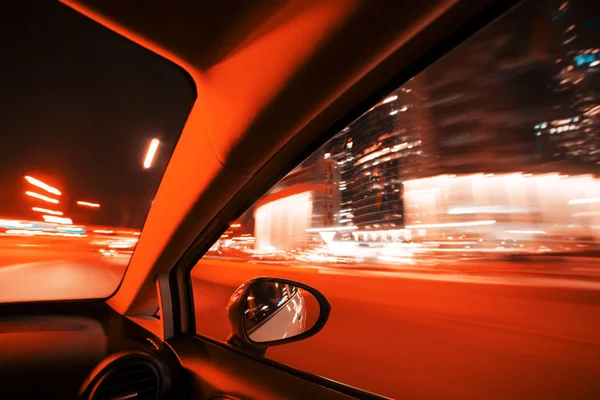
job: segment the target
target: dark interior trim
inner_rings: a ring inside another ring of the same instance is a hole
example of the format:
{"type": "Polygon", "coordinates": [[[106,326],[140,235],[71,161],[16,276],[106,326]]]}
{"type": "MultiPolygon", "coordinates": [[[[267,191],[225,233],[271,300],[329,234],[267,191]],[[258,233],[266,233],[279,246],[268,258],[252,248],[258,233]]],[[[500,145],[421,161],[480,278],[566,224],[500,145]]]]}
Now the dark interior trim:
{"type": "Polygon", "coordinates": [[[183,335],[167,342],[167,345],[175,352],[174,347],[177,347],[177,343],[184,342],[200,341],[209,343],[220,348],[230,351],[258,362],[277,369],[293,376],[316,384],[335,391],[358,399],[373,400],[385,400],[389,398],[359,389],[355,387],[320,376],[308,373],[263,357],[258,356],[254,354],[210,338],[195,334],[193,335],[183,335]]]}
{"type": "Polygon", "coordinates": [[[163,328],[163,333],[164,341],[174,336],[174,329],[175,327],[173,311],[173,300],[174,296],[171,289],[172,284],[168,274],[160,274],[156,279],[157,284],[159,308],[160,309],[163,328]]]}

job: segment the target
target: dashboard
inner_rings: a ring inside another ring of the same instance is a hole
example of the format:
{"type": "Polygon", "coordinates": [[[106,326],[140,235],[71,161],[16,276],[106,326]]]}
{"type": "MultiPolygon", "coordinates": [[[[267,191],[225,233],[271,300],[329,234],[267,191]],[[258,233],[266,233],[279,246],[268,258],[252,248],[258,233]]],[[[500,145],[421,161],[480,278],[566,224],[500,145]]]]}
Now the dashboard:
{"type": "Polygon", "coordinates": [[[184,374],[173,352],[157,338],[141,327],[114,311],[102,301],[76,301],[59,303],[0,304],[0,398],[5,399],[127,399],[150,399],[189,398],[189,394],[181,392],[189,386],[183,384],[184,374]]]}

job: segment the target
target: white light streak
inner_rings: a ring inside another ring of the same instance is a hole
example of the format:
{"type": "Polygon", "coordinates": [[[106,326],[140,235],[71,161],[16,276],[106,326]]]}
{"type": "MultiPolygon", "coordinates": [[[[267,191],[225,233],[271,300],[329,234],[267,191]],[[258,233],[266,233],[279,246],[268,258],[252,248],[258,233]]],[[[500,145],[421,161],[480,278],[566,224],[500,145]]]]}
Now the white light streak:
{"type": "Polygon", "coordinates": [[[147,169],[151,167],[154,158],[158,148],[160,142],[158,139],[154,138],[151,142],[145,157],[143,165],[145,169],[147,169]]]}
{"type": "Polygon", "coordinates": [[[57,215],[59,216],[63,215],[63,213],[59,211],[56,211],[38,207],[32,207],[32,210],[35,211],[53,215],[57,215]]]}
{"type": "Polygon", "coordinates": [[[405,229],[414,229],[433,228],[456,227],[480,226],[488,225],[492,225],[497,222],[494,220],[484,220],[480,221],[473,221],[465,222],[449,223],[429,224],[425,224],[407,225],[405,229]]]}
{"type": "Polygon", "coordinates": [[[61,195],[61,192],[57,189],[37,179],[30,176],[25,176],[25,179],[31,184],[46,191],[55,195],[61,195]]]}
{"type": "Polygon", "coordinates": [[[382,104],[385,104],[394,101],[398,99],[398,97],[397,95],[393,95],[386,98],[382,101],[382,104]]]}
{"type": "Polygon", "coordinates": [[[59,202],[59,200],[42,195],[35,192],[30,191],[26,191],[26,195],[51,203],[58,204],[59,202]]]}
{"type": "Polygon", "coordinates": [[[100,206],[101,205],[97,203],[93,203],[85,201],[77,201],[77,203],[78,205],[90,207],[95,208],[99,208],[100,206]]]}
{"type": "Polygon", "coordinates": [[[47,222],[52,223],[63,224],[70,225],[74,224],[70,218],[59,217],[51,215],[43,215],[43,219],[47,222]]]}
{"type": "Polygon", "coordinates": [[[600,197],[595,197],[597,198],[586,198],[572,199],[568,201],[568,204],[572,205],[577,204],[585,204],[600,203],[600,197]]]}

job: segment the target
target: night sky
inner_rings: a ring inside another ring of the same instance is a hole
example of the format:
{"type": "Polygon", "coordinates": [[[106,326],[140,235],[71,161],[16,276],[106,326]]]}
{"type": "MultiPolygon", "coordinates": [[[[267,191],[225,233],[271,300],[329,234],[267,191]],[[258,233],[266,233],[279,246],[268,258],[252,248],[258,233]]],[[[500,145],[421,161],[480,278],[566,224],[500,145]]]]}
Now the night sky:
{"type": "Polygon", "coordinates": [[[0,14],[0,45],[3,51],[0,73],[0,136],[2,141],[0,163],[0,217],[40,218],[30,208],[35,206],[59,209],[76,222],[140,228],[194,100],[194,89],[191,79],[178,67],[54,1],[8,2],[0,14]],[[32,175],[56,187],[63,192],[60,205],[53,205],[25,196],[24,192],[32,187],[23,179],[23,175],[32,175]],[[142,164],[149,142],[155,136],[162,142],[151,170],[144,170],[142,164]],[[99,210],[82,209],[73,205],[78,200],[94,201],[103,205],[99,210]]]}

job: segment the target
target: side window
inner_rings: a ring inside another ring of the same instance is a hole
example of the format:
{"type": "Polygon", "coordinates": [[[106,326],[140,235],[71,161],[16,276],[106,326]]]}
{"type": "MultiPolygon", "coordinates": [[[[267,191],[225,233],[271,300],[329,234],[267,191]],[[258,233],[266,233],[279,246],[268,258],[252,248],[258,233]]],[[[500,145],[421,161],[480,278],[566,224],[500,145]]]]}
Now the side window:
{"type": "MultiPolygon", "coordinates": [[[[224,342],[231,332],[225,307],[238,285],[260,275],[300,281],[321,291],[331,304],[330,320],[321,332],[306,340],[268,348],[265,357],[292,367],[390,397],[433,398],[545,397],[574,398],[598,395],[597,362],[600,352],[596,328],[600,322],[600,175],[600,3],[590,0],[526,1],[375,104],[279,182],[226,231],[192,271],[198,334],[224,342]]],[[[271,299],[260,304],[248,303],[248,317],[256,327],[278,309],[293,289],[285,287],[252,298],[271,299]]]]}

